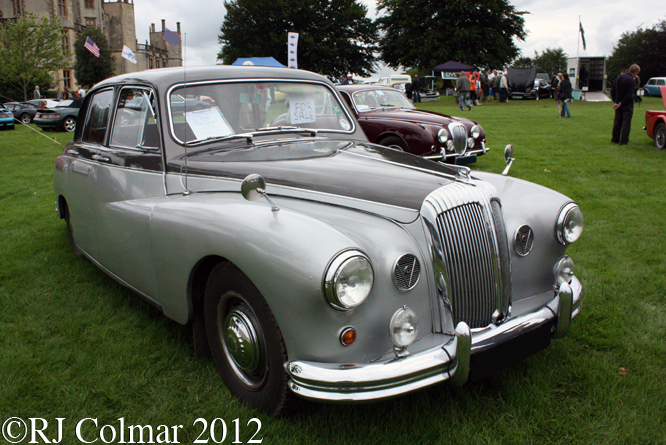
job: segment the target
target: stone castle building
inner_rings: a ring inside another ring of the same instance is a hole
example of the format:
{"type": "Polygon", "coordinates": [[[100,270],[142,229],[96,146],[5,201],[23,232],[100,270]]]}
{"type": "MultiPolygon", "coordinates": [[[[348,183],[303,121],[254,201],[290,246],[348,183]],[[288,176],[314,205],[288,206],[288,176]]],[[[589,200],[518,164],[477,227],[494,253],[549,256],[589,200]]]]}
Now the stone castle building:
{"type": "MultiPolygon", "coordinates": [[[[86,27],[93,26],[100,28],[106,36],[115,58],[115,74],[121,74],[155,68],[182,66],[182,43],[177,46],[167,43],[163,38],[166,20],[162,20],[161,30],[157,31],[153,22],[150,32],[150,42],[138,43],[136,36],[134,8],[134,0],[0,0],[0,20],[11,20],[27,13],[33,13],[51,18],[59,18],[62,26],[62,41],[63,49],[68,51],[73,55],[71,65],[53,74],[58,88],[73,90],[79,87],[74,76],[74,53],[73,46],[77,37],[86,27]],[[132,63],[121,56],[124,44],[133,51],[138,64],[132,63]]],[[[180,36],[180,22],[177,22],[175,30],[169,29],[180,36]]]]}

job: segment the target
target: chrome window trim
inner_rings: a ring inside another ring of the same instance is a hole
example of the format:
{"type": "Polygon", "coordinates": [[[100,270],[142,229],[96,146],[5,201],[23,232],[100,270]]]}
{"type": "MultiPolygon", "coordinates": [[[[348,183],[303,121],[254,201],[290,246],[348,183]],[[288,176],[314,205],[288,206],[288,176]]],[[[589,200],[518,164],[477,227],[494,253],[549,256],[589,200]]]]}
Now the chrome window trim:
{"type": "Polygon", "coordinates": [[[186,143],[176,137],[172,117],[172,113],[170,97],[174,90],[197,86],[217,84],[236,83],[257,83],[261,82],[290,83],[297,83],[319,85],[327,88],[338,101],[338,105],[344,113],[351,125],[351,129],[347,131],[343,130],[327,129],[323,130],[321,129],[317,130],[324,133],[352,134],[356,132],[356,122],[354,118],[348,114],[344,99],[339,95],[337,89],[324,82],[301,79],[258,78],[246,78],[244,79],[221,80],[186,82],[185,80],[181,83],[173,84],[167,89],[165,98],[166,102],[165,108],[167,112],[167,117],[170,134],[173,140],[181,146],[186,147],[186,143]]]}

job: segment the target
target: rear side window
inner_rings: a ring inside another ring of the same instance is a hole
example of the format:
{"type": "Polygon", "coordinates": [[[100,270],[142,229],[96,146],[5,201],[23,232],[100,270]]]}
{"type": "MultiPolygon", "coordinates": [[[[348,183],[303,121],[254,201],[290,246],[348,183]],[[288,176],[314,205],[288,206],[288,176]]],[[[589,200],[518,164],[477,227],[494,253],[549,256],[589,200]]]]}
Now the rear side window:
{"type": "Polygon", "coordinates": [[[104,142],[108,126],[110,110],[113,98],[113,90],[109,89],[95,94],[90,101],[82,135],[82,141],[103,144],[104,142]]]}

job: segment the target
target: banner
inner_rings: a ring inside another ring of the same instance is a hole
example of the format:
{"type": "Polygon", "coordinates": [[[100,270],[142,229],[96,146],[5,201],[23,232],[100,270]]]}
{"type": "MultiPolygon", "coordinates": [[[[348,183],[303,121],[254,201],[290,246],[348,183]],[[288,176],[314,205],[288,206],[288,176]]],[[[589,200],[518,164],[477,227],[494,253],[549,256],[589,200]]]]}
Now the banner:
{"type": "Polygon", "coordinates": [[[296,69],[298,68],[297,55],[297,50],[299,34],[300,33],[290,32],[288,34],[288,67],[296,69]]]}
{"type": "Polygon", "coordinates": [[[137,60],[135,58],[133,51],[131,51],[128,47],[124,45],[123,48],[122,53],[122,57],[128,60],[134,64],[137,64],[137,60]]]}

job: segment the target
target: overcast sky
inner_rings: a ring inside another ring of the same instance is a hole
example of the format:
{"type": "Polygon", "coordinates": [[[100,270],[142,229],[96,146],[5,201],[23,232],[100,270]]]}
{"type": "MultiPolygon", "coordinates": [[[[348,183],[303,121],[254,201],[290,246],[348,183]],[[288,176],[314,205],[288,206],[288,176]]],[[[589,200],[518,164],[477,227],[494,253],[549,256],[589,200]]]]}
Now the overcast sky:
{"type": "MultiPolygon", "coordinates": [[[[608,56],[623,32],[636,30],[640,26],[647,29],[666,18],[666,2],[662,0],[513,0],[512,4],[520,11],[528,11],[525,17],[525,28],[528,34],[525,41],[516,41],[524,56],[533,57],[535,49],[539,53],[548,48],[561,48],[571,57],[575,57],[579,51],[580,56],[608,56]],[[578,19],[580,15],[588,48],[578,47],[578,19]]],[[[150,24],[155,23],[157,29],[161,30],[161,20],[165,19],[167,28],[175,32],[177,22],[181,22],[181,30],[187,44],[184,50],[185,61],[188,66],[216,64],[217,53],[221,50],[217,39],[225,13],[222,0],[201,0],[190,2],[179,0],[134,0],[138,43],[147,41],[150,24]]],[[[370,17],[376,17],[376,0],[362,0],[368,7],[370,17]]],[[[248,56],[270,56],[270,54],[248,54],[248,56]]],[[[391,70],[382,69],[376,76],[391,70]]]]}

